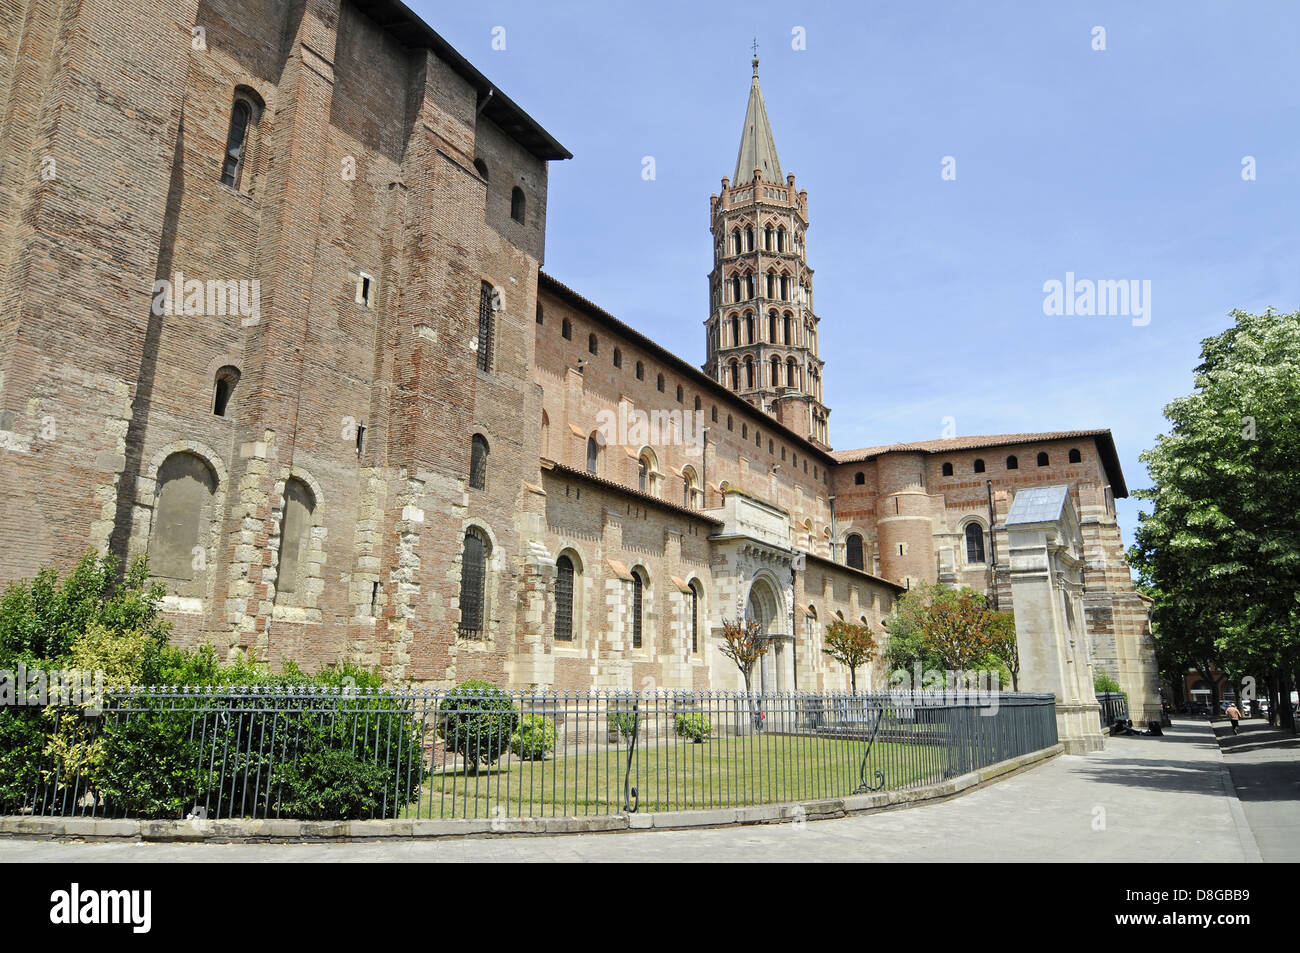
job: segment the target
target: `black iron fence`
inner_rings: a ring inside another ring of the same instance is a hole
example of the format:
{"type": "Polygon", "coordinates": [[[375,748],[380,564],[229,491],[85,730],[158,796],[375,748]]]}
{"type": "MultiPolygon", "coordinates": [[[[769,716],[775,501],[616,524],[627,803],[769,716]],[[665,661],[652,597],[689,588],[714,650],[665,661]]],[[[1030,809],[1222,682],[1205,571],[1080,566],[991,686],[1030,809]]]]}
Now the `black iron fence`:
{"type": "Polygon", "coordinates": [[[1100,724],[1103,729],[1107,729],[1117,721],[1126,721],[1129,717],[1127,701],[1127,696],[1122,693],[1105,692],[1096,694],[1096,698],[1100,708],[1100,724]]]}
{"type": "Polygon", "coordinates": [[[0,813],[15,814],[203,818],[430,818],[604,815],[630,811],[671,811],[799,801],[923,786],[1051,746],[1057,741],[1053,695],[933,693],[857,695],[835,693],[446,691],[192,690],[151,688],[110,693],[96,716],[74,709],[0,712],[0,813]]]}

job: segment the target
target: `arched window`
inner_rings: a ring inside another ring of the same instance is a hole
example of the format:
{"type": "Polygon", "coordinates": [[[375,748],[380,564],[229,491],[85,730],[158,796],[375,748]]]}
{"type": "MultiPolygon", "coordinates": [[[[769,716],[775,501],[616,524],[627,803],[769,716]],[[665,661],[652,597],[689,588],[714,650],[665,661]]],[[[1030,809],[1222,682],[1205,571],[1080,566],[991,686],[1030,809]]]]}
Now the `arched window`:
{"type": "Polygon", "coordinates": [[[589,334],[588,345],[589,353],[596,355],[598,352],[598,341],[596,335],[594,334],[589,334]]]}
{"type": "Polygon", "coordinates": [[[676,390],[675,394],[677,402],[682,402],[684,398],[684,389],[680,384],[676,386],[676,390]]]}
{"type": "Polygon", "coordinates": [[[943,476],[952,476],[954,472],[953,469],[953,464],[949,462],[944,462],[942,466],[941,472],[943,476]]]}
{"type": "Polygon", "coordinates": [[[861,471],[855,472],[854,481],[854,485],[865,485],[865,473],[861,471]]]}
{"type": "Polygon", "coordinates": [[[635,374],[637,380],[644,380],[644,366],[642,361],[636,361],[635,374]]]}
{"type": "Polygon", "coordinates": [[[765,228],[764,235],[764,250],[772,250],[774,241],[774,230],[770,224],[765,228]]]}
{"type": "Polygon", "coordinates": [[[489,448],[486,438],[481,434],[475,433],[472,438],[471,459],[469,478],[470,487],[474,489],[485,489],[489,448]]]}
{"type": "Polygon", "coordinates": [[[768,315],[768,341],[775,343],[778,339],[778,316],[776,310],[771,310],[768,315]]]}
{"type": "MultiPolygon", "coordinates": [[[[167,457],[158,471],[156,496],[148,550],[149,567],[152,575],[159,578],[184,583],[195,580],[196,566],[196,549],[206,546],[217,485],[217,480],[208,464],[197,455],[181,452],[167,457]]],[[[196,593],[187,586],[172,586],[174,592],[179,588],[182,595],[196,593]]]]}
{"type": "Polygon", "coordinates": [[[547,412],[543,409],[541,420],[541,444],[542,456],[549,457],[549,418],[547,412]]]}
{"type": "Polygon", "coordinates": [[[572,326],[569,319],[565,318],[562,322],[562,337],[567,340],[572,340],[572,326]]]}
{"type": "Polygon", "coordinates": [[[1040,452],[1037,456],[1037,466],[1044,467],[1049,465],[1049,455],[1045,452],[1040,452]]]}
{"type": "Polygon", "coordinates": [[[460,610],[459,634],[465,638],[482,638],[486,616],[487,568],[490,546],[486,536],[478,527],[470,527],[465,534],[463,544],[459,606],[460,610]]]}
{"type": "Polygon", "coordinates": [[[745,276],[745,280],[746,300],[753,299],[755,295],[754,277],[752,273],[747,273],[745,276]]]}
{"type": "Polygon", "coordinates": [[[783,227],[778,227],[776,235],[776,250],[783,253],[786,249],[786,234],[783,227]]]}
{"type": "Polygon", "coordinates": [[[523,223],[525,219],[525,198],[523,190],[517,186],[512,189],[511,198],[511,218],[518,222],[523,223]]]}
{"type": "Polygon", "coordinates": [[[622,359],[621,350],[616,347],[613,352],[613,365],[617,368],[622,368],[622,359]]]}
{"type": "MultiPolygon", "coordinates": [[[[702,401],[700,396],[696,395],[694,398],[694,411],[699,412],[702,410],[702,401]]],[[[714,420],[716,423],[716,407],[714,410],[714,420]]]]}
{"type": "Polygon", "coordinates": [[[734,359],[729,362],[730,381],[730,385],[733,391],[739,390],[739,366],[737,361],[734,359]]]}
{"type": "Polygon", "coordinates": [[[656,459],[652,451],[647,448],[642,451],[638,459],[638,488],[643,492],[655,495],[659,495],[659,484],[660,476],[656,459]]]}
{"type": "Polygon", "coordinates": [[[985,472],[985,464],[983,459],[978,458],[974,460],[973,472],[977,473],[981,473],[985,472]]]}
{"type": "Polygon", "coordinates": [[[216,373],[215,380],[213,406],[213,414],[220,417],[226,417],[230,401],[236,386],[240,378],[240,373],[238,369],[232,366],[223,366],[216,373]]]}
{"type": "Polygon", "coordinates": [[[775,297],[776,277],[774,272],[768,272],[766,276],[766,296],[770,298],[775,297]]]}
{"type": "Polygon", "coordinates": [[[573,560],[565,553],[557,559],[557,576],[555,596],[554,640],[559,641],[573,641],[573,631],[575,574],[573,560]]]}
{"type": "Polygon", "coordinates": [[[788,314],[783,316],[784,334],[783,336],[785,345],[793,345],[793,320],[792,315],[788,314]]]}
{"type": "Polygon", "coordinates": [[[544,307],[539,303],[536,308],[536,324],[540,325],[544,325],[544,307]]]}
{"type": "Polygon", "coordinates": [[[786,382],[789,387],[797,387],[799,375],[797,365],[794,357],[787,360],[787,369],[786,382]]]}
{"type": "Polygon", "coordinates": [[[492,368],[496,297],[494,289],[488,282],[484,281],[481,285],[477,347],[478,369],[489,373],[492,368]]]}
{"type": "MultiPolygon", "coordinates": [[[[726,426],[728,431],[733,431],[733,418],[731,414],[728,414],[727,418],[727,422],[726,426]]],[[[733,366],[734,368],[734,361],[733,366]]]]}
{"type": "Polygon", "coordinates": [[[741,234],[739,229],[734,229],[732,235],[732,250],[734,255],[739,255],[742,250],[742,243],[741,234]]]}
{"type": "Polygon", "coordinates": [[[659,392],[664,392],[665,386],[665,382],[664,377],[661,372],[657,377],[656,385],[659,392]]]}
{"type": "Polygon", "coordinates": [[[751,226],[747,226],[745,230],[745,245],[747,251],[753,251],[755,238],[754,231],[751,226]]]}
{"type": "Polygon", "coordinates": [[[1018,469],[1018,458],[1014,455],[1009,455],[1006,459],[1006,470],[1014,470],[1018,469]]]}
{"type": "Polygon", "coordinates": [[[474,160],[473,164],[476,170],[482,178],[486,181],[489,179],[488,167],[483,159],[476,157],[474,160]]]}
{"type": "Polygon", "coordinates": [[[750,344],[755,343],[755,328],[754,317],[752,313],[745,314],[745,343],[750,344]]]}
{"type": "Polygon", "coordinates": [[[736,276],[731,279],[731,299],[733,303],[741,300],[741,282],[739,276],[736,276]]]}
{"type": "Polygon", "coordinates": [[[595,434],[592,434],[587,440],[586,466],[587,472],[592,475],[598,475],[599,471],[599,465],[600,445],[595,434]]]}
{"type": "Polygon", "coordinates": [[[312,517],[315,507],[314,495],[305,482],[297,478],[290,478],[285,485],[278,568],[276,582],[277,595],[295,595],[301,591],[310,550],[311,541],[312,517]]]}
{"type": "Polygon", "coordinates": [[[754,367],[752,358],[747,356],[745,359],[745,371],[746,387],[750,389],[754,388],[755,384],[754,377],[754,367]]]}
{"type": "Polygon", "coordinates": [[[770,363],[770,369],[771,373],[770,380],[770,385],[774,387],[780,384],[780,360],[778,356],[773,356],[770,363]]]}
{"type": "Polygon", "coordinates": [[[817,612],[814,606],[810,604],[806,609],[805,620],[805,635],[809,642],[814,642],[816,634],[817,617],[817,612]]]}
{"type": "Polygon", "coordinates": [[[688,466],[683,469],[683,505],[690,510],[699,508],[700,498],[699,482],[694,468],[688,466]]]}
{"type": "Polygon", "coordinates": [[[846,564],[852,569],[864,570],[863,539],[858,533],[848,535],[846,542],[846,564]]]}
{"type": "Polygon", "coordinates": [[[789,286],[789,279],[787,275],[782,275],[779,280],[779,286],[780,298],[783,300],[788,300],[789,296],[788,292],[789,286]]]}
{"type": "Polygon", "coordinates": [[[981,525],[973,522],[967,525],[965,530],[966,548],[966,560],[968,564],[985,564],[985,545],[984,532],[981,525]]]}
{"type": "Polygon", "coordinates": [[[256,127],[262,104],[255,99],[251,91],[237,90],[232,105],[225,152],[222,167],[222,184],[238,190],[245,185],[243,174],[251,154],[256,127]]]}
{"type": "Polygon", "coordinates": [[[643,644],[643,604],[645,583],[642,577],[642,570],[638,567],[632,570],[633,603],[632,608],[632,648],[641,648],[643,644]]]}
{"type": "Polygon", "coordinates": [[[1081,452],[1076,448],[1069,449],[1068,458],[1068,463],[1081,463],[1081,452]]]}
{"type": "Polygon", "coordinates": [[[729,318],[730,330],[730,346],[735,346],[739,344],[739,319],[737,315],[733,314],[729,318]]]}

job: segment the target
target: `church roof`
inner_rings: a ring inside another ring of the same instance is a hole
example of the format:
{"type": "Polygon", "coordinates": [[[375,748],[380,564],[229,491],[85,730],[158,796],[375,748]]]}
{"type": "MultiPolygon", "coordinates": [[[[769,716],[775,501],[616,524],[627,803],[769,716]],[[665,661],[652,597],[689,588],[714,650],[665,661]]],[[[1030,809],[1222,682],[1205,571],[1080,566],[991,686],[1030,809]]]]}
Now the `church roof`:
{"type": "Polygon", "coordinates": [[[780,182],[783,177],[774,139],[767,115],[758,77],[758,60],[756,56],[753,60],[753,75],[744,126],[733,180],[733,184],[751,181],[755,169],[761,169],[764,181],[780,182]]]}
{"type": "Polygon", "coordinates": [[[969,436],[899,443],[832,452],[831,456],[839,463],[866,462],[887,453],[919,453],[932,454],[1074,439],[1094,439],[1115,498],[1127,498],[1128,492],[1110,429],[1084,430],[969,436]]]}

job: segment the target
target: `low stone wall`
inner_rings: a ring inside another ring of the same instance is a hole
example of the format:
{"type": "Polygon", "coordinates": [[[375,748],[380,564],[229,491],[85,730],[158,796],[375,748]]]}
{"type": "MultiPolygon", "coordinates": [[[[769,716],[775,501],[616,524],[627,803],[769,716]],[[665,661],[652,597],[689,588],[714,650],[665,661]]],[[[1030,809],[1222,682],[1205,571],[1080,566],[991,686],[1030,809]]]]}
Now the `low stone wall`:
{"type": "Polygon", "coordinates": [[[820,820],[914,805],[959,795],[1061,754],[1064,746],[1060,744],[920,788],[813,801],[704,810],[577,817],[335,821],[258,820],[178,821],[12,816],[0,817],[0,837],[121,841],[234,843],[269,842],[373,841],[394,838],[418,838],[585,833],[654,829],[675,829],[820,820]]]}

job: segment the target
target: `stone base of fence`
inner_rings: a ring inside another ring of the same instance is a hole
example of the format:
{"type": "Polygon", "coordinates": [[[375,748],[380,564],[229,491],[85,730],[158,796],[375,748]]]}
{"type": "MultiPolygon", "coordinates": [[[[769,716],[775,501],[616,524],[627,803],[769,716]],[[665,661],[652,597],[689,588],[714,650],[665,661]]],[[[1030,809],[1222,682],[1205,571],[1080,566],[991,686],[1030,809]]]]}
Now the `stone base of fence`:
{"type": "Polygon", "coordinates": [[[887,810],[950,798],[1007,777],[1063,753],[1062,743],[1011,759],[953,778],[921,787],[805,802],[702,810],[575,817],[339,821],[310,821],[263,819],[237,819],[210,821],[103,819],[82,817],[0,816],[0,836],[58,840],[220,843],[276,842],[360,842],[392,839],[592,833],[649,829],[677,829],[777,823],[838,818],[853,814],[887,810]]]}

